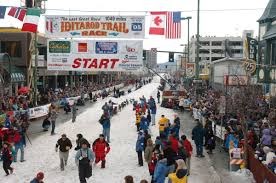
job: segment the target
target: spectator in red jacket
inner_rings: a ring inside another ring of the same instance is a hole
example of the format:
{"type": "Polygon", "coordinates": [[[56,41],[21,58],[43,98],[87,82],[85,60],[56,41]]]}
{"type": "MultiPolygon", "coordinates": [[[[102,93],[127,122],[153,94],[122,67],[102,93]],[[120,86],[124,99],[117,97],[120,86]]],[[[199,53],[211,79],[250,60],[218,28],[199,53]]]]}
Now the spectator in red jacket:
{"type": "Polygon", "coordinates": [[[93,144],[93,150],[95,154],[96,158],[95,162],[96,164],[100,162],[101,160],[101,168],[105,168],[105,164],[106,162],[105,158],[108,153],[109,153],[110,149],[110,148],[109,144],[105,141],[104,136],[103,134],[100,134],[99,138],[94,141],[93,144]]]}
{"type": "Polygon", "coordinates": [[[190,141],[187,139],[185,135],[182,135],[181,138],[181,142],[187,153],[186,163],[188,170],[188,174],[190,174],[190,170],[191,164],[190,166],[192,152],[193,150],[193,148],[190,141]]]}
{"type": "Polygon", "coordinates": [[[178,153],[178,148],[179,146],[178,145],[179,141],[178,140],[175,136],[174,134],[171,134],[169,138],[169,140],[171,143],[171,147],[175,153],[178,153]]]}

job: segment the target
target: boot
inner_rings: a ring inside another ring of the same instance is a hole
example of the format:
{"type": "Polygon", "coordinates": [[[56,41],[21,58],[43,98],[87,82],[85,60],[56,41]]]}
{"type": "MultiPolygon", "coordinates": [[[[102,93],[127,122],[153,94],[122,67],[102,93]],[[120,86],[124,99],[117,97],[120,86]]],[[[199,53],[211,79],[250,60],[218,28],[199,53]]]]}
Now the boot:
{"type": "Polygon", "coordinates": [[[102,161],[101,166],[102,170],[103,168],[104,170],[105,166],[106,161],[102,161]]]}

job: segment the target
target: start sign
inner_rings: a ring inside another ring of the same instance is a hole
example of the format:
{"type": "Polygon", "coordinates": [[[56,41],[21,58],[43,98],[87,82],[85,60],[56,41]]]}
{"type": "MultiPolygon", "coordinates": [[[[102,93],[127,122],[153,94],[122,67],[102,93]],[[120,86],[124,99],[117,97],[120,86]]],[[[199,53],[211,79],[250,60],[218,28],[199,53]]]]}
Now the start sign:
{"type": "Polygon", "coordinates": [[[88,40],[48,40],[47,61],[47,70],[70,71],[135,71],[140,70],[143,66],[142,58],[143,46],[143,42],[141,41],[114,40],[110,41],[88,40]]]}

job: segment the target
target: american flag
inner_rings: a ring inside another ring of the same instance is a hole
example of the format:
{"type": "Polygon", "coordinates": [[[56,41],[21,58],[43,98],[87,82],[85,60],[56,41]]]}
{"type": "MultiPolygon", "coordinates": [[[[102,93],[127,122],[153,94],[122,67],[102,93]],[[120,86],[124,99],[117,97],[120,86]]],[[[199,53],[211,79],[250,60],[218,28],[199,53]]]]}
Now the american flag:
{"type": "Polygon", "coordinates": [[[169,39],[180,39],[181,37],[181,12],[167,12],[166,18],[167,16],[166,25],[166,38],[169,39]]]}

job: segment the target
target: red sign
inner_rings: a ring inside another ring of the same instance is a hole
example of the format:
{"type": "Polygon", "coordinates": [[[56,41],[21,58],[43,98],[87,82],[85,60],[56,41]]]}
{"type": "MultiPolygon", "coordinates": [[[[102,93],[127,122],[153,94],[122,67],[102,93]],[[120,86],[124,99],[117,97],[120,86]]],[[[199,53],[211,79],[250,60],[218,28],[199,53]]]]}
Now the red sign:
{"type": "Polygon", "coordinates": [[[84,53],[88,52],[88,48],[87,43],[78,43],[78,52],[86,52],[84,53]]]}
{"type": "Polygon", "coordinates": [[[72,68],[79,68],[98,69],[96,68],[103,69],[108,69],[111,68],[112,70],[119,61],[119,59],[106,59],[88,58],[77,58],[73,61],[72,68]]]}

